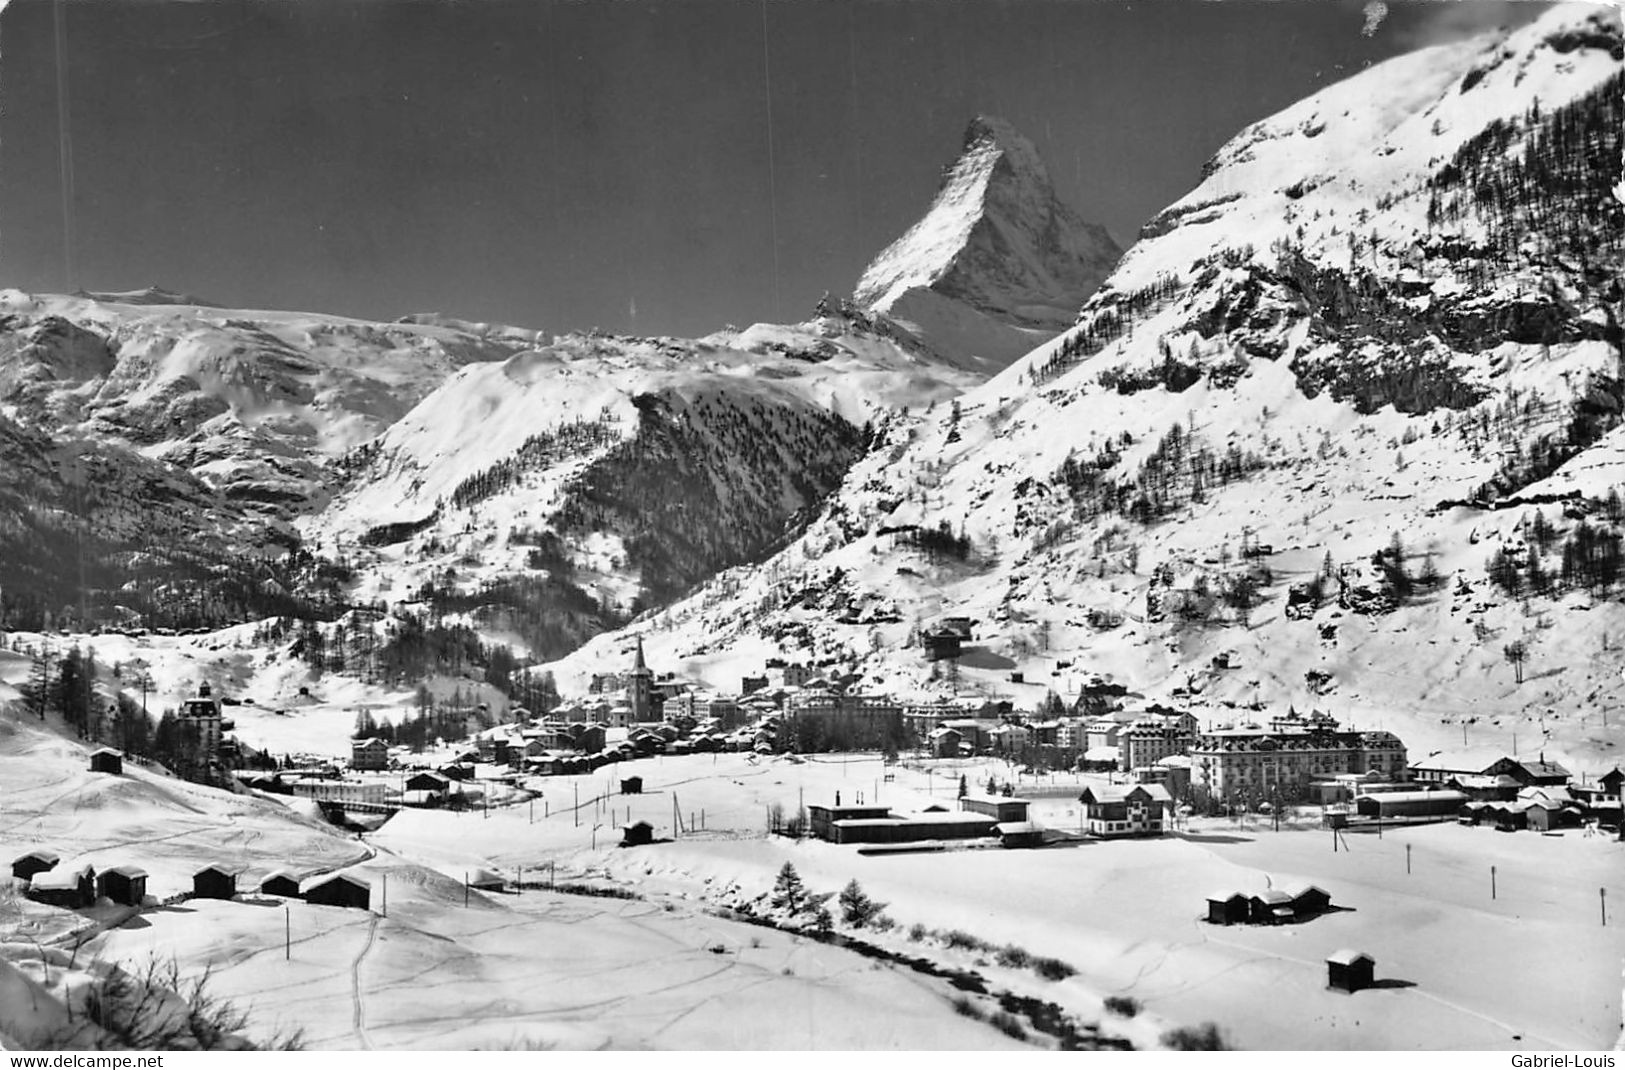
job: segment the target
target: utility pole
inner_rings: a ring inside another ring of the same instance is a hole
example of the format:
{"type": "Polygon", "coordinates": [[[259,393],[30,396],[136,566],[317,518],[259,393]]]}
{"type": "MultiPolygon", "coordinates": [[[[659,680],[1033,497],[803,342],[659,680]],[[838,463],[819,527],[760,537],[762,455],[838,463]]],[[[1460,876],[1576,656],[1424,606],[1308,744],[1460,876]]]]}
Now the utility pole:
{"type": "Polygon", "coordinates": [[[285,904],[285,961],[291,960],[291,908],[285,904]]]}

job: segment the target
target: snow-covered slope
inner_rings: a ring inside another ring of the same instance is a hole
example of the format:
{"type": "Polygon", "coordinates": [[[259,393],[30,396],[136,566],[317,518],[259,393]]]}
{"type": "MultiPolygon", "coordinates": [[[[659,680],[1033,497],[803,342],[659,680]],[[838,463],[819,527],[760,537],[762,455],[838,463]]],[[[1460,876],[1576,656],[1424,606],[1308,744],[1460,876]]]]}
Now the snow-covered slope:
{"type": "Polygon", "coordinates": [[[615,619],[679,596],[720,569],[759,559],[798,531],[864,448],[864,426],[885,410],[946,400],[976,382],[973,376],[946,368],[861,321],[833,315],[796,326],[759,325],[698,340],[568,336],[504,361],[467,366],[346,463],[350,476],[330,508],[305,520],[304,533],[320,546],[340,547],[359,570],[358,595],[369,601],[415,600],[425,588],[462,592],[482,607],[480,622],[506,633],[501,618],[541,613],[550,623],[516,628],[519,648],[559,653],[615,619]],[[532,587],[540,583],[550,592],[538,607],[532,587]]]}
{"type": "MultiPolygon", "coordinates": [[[[1621,700],[1619,570],[1621,361],[1619,311],[1625,218],[1609,191],[1619,178],[1621,31],[1609,9],[1561,7],[1521,30],[1396,58],[1245,130],[1219,152],[1200,186],[1155,219],[1067,332],[951,406],[890,421],[806,535],[761,568],[726,574],[691,598],[638,624],[654,666],[691,671],[727,688],[770,652],[856,666],[872,685],[906,692],[956,687],[913,643],[918,629],[949,613],[975,618],[978,637],[958,666],[957,687],[1008,694],[1028,704],[1100,672],[1223,721],[1228,706],[1323,706],[1339,717],[1399,731],[1416,753],[1460,742],[1553,752],[1589,769],[1621,742],[1620,717],[1604,726],[1603,710],[1621,700]],[[1503,651],[1522,642],[1529,678],[1518,683],[1503,651]]],[[[562,685],[618,657],[626,638],[611,634],[553,667],[562,685]]]]}
{"type": "Polygon", "coordinates": [[[465,325],[383,324],[305,313],[226,310],[207,305],[169,303],[183,298],[160,291],[76,297],[27,294],[0,290],[0,413],[56,436],[80,436],[124,444],[206,480],[231,499],[281,515],[322,503],[326,491],[322,463],[378,434],[455,370],[471,362],[500,359],[536,343],[537,332],[476,332],[465,325]]]}
{"type": "Polygon", "coordinates": [[[1101,226],[1087,222],[1057,199],[1045,167],[1034,145],[1002,119],[983,116],[972,121],[965,135],[963,151],[946,175],[928,214],[876,257],[859,280],[853,297],[860,306],[900,322],[939,351],[977,368],[1000,368],[1072,323],[1078,308],[1110,270],[1121,251],[1101,226]]]}
{"type": "Polygon", "coordinates": [[[724,566],[755,559],[782,540],[791,517],[809,515],[855,456],[864,423],[877,411],[944,400],[979,380],[946,364],[893,325],[850,308],[798,326],[761,325],[697,340],[542,335],[534,330],[420,314],[389,324],[294,312],[225,310],[150,288],[140,292],[66,296],[0,291],[0,453],[14,461],[0,475],[0,579],[12,625],[39,626],[73,617],[187,627],[274,614],[334,616],[345,599],[416,595],[430,580],[473,596],[495,579],[565,581],[558,567],[578,548],[598,588],[570,591],[572,626],[551,642],[572,642],[610,618],[672,597],[724,566]],[[470,568],[472,519],[481,523],[476,542],[517,547],[470,568]],[[536,542],[569,534],[578,536],[565,557],[536,542]],[[410,568],[400,567],[406,535],[424,532],[410,568]],[[660,492],[640,503],[618,489],[652,482],[660,492]],[[662,503],[663,517],[644,516],[645,504],[662,503]],[[300,532],[313,536],[320,559],[307,551],[300,532]]]}

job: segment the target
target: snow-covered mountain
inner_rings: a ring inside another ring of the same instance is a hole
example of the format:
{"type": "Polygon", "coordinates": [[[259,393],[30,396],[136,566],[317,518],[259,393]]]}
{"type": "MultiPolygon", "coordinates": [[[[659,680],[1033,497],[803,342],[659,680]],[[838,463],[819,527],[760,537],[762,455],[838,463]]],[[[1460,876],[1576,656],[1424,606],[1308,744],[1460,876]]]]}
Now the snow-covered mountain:
{"type": "Polygon", "coordinates": [[[937,350],[972,367],[992,372],[1073,324],[1079,306],[1105,278],[1121,251],[1102,226],[1087,222],[1057,198],[1045,166],[1033,144],[1002,119],[984,116],[974,119],[965,133],[963,152],[948,171],[927,215],[877,256],[859,279],[853,298],[861,307],[898,321],[937,350]]]}
{"type": "Polygon", "coordinates": [[[562,336],[423,313],[389,324],[302,313],[227,310],[152,288],[132,293],[62,296],[0,292],[0,453],[12,461],[0,475],[0,583],[12,623],[107,619],[190,626],[282,612],[334,614],[350,603],[436,595],[533,647],[560,653],[607,623],[673,598],[724,567],[759,559],[807,520],[862,450],[865,424],[879,412],[953,397],[979,380],[940,361],[912,337],[849,306],[798,326],[759,325],[697,340],[562,336]]]}
{"type": "MultiPolygon", "coordinates": [[[[1625,472],[1620,317],[1625,218],[1615,192],[1621,165],[1621,25],[1611,9],[1562,7],[1521,29],[1402,56],[1329,88],[1243,131],[1216,154],[1196,189],[1153,219],[1068,330],[948,407],[883,422],[876,443],[802,537],[760,568],[729,572],[688,599],[635,625],[652,663],[732,687],[768,653],[856,667],[871,685],[906,692],[969,689],[1033,701],[1102,673],[1154,696],[1193,700],[1204,717],[1260,702],[1324,707],[1343,718],[1400,731],[1417,753],[1453,743],[1545,748],[1587,767],[1621,742],[1620,717],[1605,726],[1602,710],[1621,701],[1619,591],[1625,472]],[[974,618],[977,639],[954,669],[923,659],[916,635],[944,614],[974,618]]],[[[553,668],[563,683],[621,654],[627,638],[608,634],[553,668]]]]}
{"type": "Polygon", "coordinates": [[[869,320],[832,315],[795,326],[758,325],[697,340],[569,335],[506,360],[466,366],[347,462],[348,478],[331,507],[301,522],[306,536],[323,546],[341,546],[359,571],[358,597],[389,603],[452,587],[478,607],[481,621],[525,649],[554,654],[570,649],[608,623],[678,597],[724,568],[758,560],[800,531],[866,447],[872,421],[889,410],[947,400],[977,382],[877,330],[869,320]]]}
{"type": "Polygon", "coordinates": [[[71,297],[0,291],[0,412],[34,430],[125,445],[205,480],[230,499],[284,517],[321,504],[326,495],[324,463],[380,433],[460,366],[505,357],[535,344],[538,333],[475,331],[470,325],[384,324],[316,314],[222,309],[151,288],[137,293],[71,297]]]}

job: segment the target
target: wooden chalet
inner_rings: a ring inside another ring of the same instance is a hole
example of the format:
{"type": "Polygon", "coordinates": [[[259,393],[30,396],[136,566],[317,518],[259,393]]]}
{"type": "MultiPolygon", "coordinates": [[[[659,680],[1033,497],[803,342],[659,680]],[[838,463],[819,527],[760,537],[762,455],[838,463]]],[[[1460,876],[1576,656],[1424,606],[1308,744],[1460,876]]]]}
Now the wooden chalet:
{"type": "Polygon", "coordinates": [[[97,892],[100,897],[105,897],[118,904],[130,906],[141,906],[145,898],[148,875],[145,870],[133,865],[121,865],[101,872],[97,877],[97,892]]]}
{"type": "Polygon", "coordinates": [[[122,753],[111,748],[103,747],[92,752],[89,758],[89,771],[112,775],[122,775],[123,769],[123,757],[122,753]]]}
{"type": "Polygon", "coordinates": [[[430,771],[421,771],[406,779],[404,786],[406,791],[418,791],[444,793],[450,790],[451,779],[443,773],[430,771]]]}
{"type": "Polygon", "coordinates": [[[1374,960],[1369,954],[1346,949],[1335,952],[1327,958],[1328,976],[1328,988],[1351,993],[1370,987],[1374,984],[1374,960]]]}
{"type": "Polygon", "coordinates": [[[53,869],[60,861],[60,855],[56,852],[44,849],[35,849],[15,858],[12,863],[12,872],[15,879],[31,880],[36,874],[53,869]]]}
{"type": "Polygon", "coordinates": [[[647,821],[640,820],[621,826],[622,839],[621,846],[628,847],[646,845],[653,843],[653,826],[647,821]]]}
{"type": "Polygon", "coordinates": [[[1277,924],[1292,920],[1296,915],[1291,894],[1281,889],[1269,889],[1248,897],[1248,921],[1253,924],[1277,924]]]}
{"type": "Polygon", "coordinates": [[[237,881],[241,871],[240,867],[217,863],[206,867],[193,874],[193,898],[232,900],[237,894],[237,881]]]}
{"type": "Polygon", "coordinates": [[[305,900],[313,904],[366,910],[370,908],[370,882],[356,875],[345,873],[339,873],[328,877],[313,885],[304,893],[305,900]]]}
{"type": "Polygon", "coordinates": [[[1207,896],[1207,919],[1210,923],[1228,925],[1245,923],[1249,916],[1249,899],[1244,893],[1237,891],[1223,891],[1207,896]]]}
{"type": "Polygon", "coordinates": [[[37,873],[31,880],[27,894],[30,898],[43,903],[68,909],[78,909],[93,905],[97,895],[96,872],[93,866],[83,863],[37,873]]]}
{"type": "Polygon", "coordinates": [[[302,898],[300,890],[300,883],[297,878],[285,871],[279,870],[266,875],[261,881],[259,888],[261,893],[276,896],[295,899],[302,898]]]}
{"type": "Polygon", "coordinates": [[[1331,908],[1331,895],[1323,889],[1313,884],[1286,885],[1282,890],[1289,896],[1294,915],[1299,918],[1309,917],[1325,912],[1331,908]]]}
{"type": "Polygon", "coordinates": [[[1084,809],[1085,830],[1094,836],[1107,837],[1162,834],[1174,801],[1161,784],[1136,784],[1130,785],[1087,786],[1078,798],[1084,809]]]}

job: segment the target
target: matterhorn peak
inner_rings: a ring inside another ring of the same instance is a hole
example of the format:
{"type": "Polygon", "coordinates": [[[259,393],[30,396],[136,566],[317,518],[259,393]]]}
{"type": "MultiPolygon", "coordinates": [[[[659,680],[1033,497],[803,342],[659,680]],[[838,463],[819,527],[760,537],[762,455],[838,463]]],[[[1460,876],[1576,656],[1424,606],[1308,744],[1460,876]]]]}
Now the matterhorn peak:
{"type": "Polygon", "coordinates": [[[1088,222],[1056,198],[1049,174],[1035,146],[1004,119],[986,115],[973,118],[966,131],[961,154],[948,170],[929,212],[869,265],[854,291],[856,303],[906,326],[944,356],[990,371],[999,369],[1072,324],[1078,309],[1115,264],[1121,251],[1102,226],[1088,222]]]}

